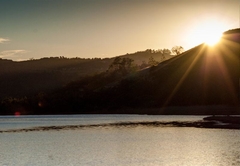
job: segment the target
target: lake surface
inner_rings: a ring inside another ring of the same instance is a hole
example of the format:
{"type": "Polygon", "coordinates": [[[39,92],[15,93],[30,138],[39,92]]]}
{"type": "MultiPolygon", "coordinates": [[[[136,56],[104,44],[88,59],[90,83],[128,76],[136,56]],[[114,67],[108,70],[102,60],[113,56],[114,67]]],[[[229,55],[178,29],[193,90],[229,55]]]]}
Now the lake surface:
{"type": "Polygon", "coordinates": [[[101,125],[106,124],[129,122],[134,122],[134,124],[141,122],[164,121],[162,122],[177,121],[196,121],[201,120],[204,116],[158,116],[136,115],[71,115],[51,116],[22,116],[18,117],[10,116],[0,116],[0,155],[0,165],[7,166],[43,166],[53,166],[57,165],[64,166],[76,165],[87,166],[160,166],[222,166],[240,165],[240,130],[215,129],[210,129],[183,127],[168,127],[132,125],[125,126],[123,125],[101,125]],[[48,127],[50,126],[62,126],[61,128],[55,128],[46,131],[38,130],[38,127],[48,127]],[[70,129],[63,126],[82,125],[87,127],[70,129]],[[23,130],[21,129],[34,129],[32,130],[23,130]]]}

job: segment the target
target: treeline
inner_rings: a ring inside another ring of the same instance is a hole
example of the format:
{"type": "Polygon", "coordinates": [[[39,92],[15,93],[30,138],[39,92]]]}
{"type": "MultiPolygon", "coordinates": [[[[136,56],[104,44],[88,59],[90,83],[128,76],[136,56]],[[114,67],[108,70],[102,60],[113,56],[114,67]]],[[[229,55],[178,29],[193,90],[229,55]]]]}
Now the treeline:
{"type": "MultiPolygon", "coordinates": [[[[137,91],[125,91],[130,88],[125,87],[126,82],[129,78],[133,78],[137,76],[140,70],[149,67],[154,67],[158,62],[151,56],[147,63],[143,63],[139,65],[133,62],[135,60],[125,57],[116,57],[105,72],[100,73],[83,77],[81,79],[69,83],[64,87],[49,93],[43,93],[41,92],[36,95],[29,97],[23,97],[17,98],[11,97],[7,97],[1,100],[0,105],[1,114],[53,114],[88,113],[97,112],[105,110],[113,110],[120,109],[124,107],[133,106],[137,104],[139,106],[143,106],[136,103],[132,103],[124,97],[124,102],[121,96],[129,95],[131,93],[132,95],[137,94],[142,94],[147,95],[148,93],[142,91],[143,86],[147,86],[146,81],[141,79],[136,82],[134,86],[139,86],[137,91]],[[118,89],[119,85],[122,88],[118,89]]],[[[149,106],[149,105],[145,103],[145,106],[149,106]]]]}
{"type": "MultiPolygon", "coordinates": [[[[173,67],[166,72],[161,66],[153,66],[142,71],[139,65],[136,65],[132,59],[128,58],[116,57],[105,72],[89,76],[84,77],[50,93],[39,93],[33,97],[11,98],[6,98],[2,100],[0,106],[1,114],[77,114],[100,113],[116,113],[171,114],[182,114],[186,113],[191,114],[214,114],[221,110],[223,114],[235,113],[227,107],[228,110],[219,107],[215,110],[210,111],[206,109],[208,107],[191,107],[195,109],[187,111],[175,108],[167,112],[151,112],[151,108],[159,108],[169,106],[190,106],[223,105],[233,105],[237,98],[232,98],[230,91],[222,88],[225,84],[217,70],[210,70],[214,76],[205,87],[208,91],[203,90],[201,84],[202,77],[198,73],[199,62],[195,64],[196,66],[189,74],[180,89],[175,89],[189,65],[183,65],[179,68],[173,67]]],[[[187,62],[184,56],[182,56],[162,62],[162,66],[167,65],[175,66],[180,62],[183,64],[187,62]]],[[[232,70],[231,77],[234,78],[236,76],[234,64],[232,70]]],[[[193,50],[186,55],[189,56],[199,51],[193,50]]],[[[203,57],[202,61],[206,61],[203,57]]],[[[203,48],[197,48],[200,50],[203,48]]],[[[191,58],[187,57],[188,60],[191,58]]]]}
{"type": "MultiPolygon", "coordinates": [[[[18,98],[26,96],[30,96],[42,92],[47,93],[53,90],[64,86],[70,82],[78,80],[88,75],[92,75],[96,74],[101,73],[107,70],[109,66],[114,60],[114,58],[68,58],[62,56],[58,57],[47,57],[39,59],[32,59],[27,61],[15,62],[10,60],[0,59],[0,100],[7,97],[18,98]]],[[[141,66],[142,69],[148,66],[149,59],[151,58],[152,63],[157,64],[160,62],[168,59],[174,57],[168,49],[157,50],[147,49],[148,50],[123,55],[117,57],[125,58],[129,58],[133,60],[136,65],[141,66]]]]}
{"type": "MultiPolygon", "coordinates": [[[[92,68],[96,68],[101,72],[105,71],[115,58],[83,58],[77,57],[73,58],[69,58],[62,56],[57,57],[46,57],[39,59],[30,58],[29,60],[16,62],[11,60],[3,59],[0,58],[0,75],[5,74],[19,73],[26,72],[42,72],[57,71],[62,70],[60,71],[72,70],[77,74],[82,73],[86,75],[93,73],[87,72],[92,68]]],[[[135,63],[139,65],[143,63],[147,63],[150,57],[154,58],[156,61],[160,62],[168,59],[173,57],[173,55],[177,55],[183,52],[183,48],[179,49],[176,49],[176,47],[173,47],[172,51],[168,49],[160,49],[156,50],[152,49],[147,49],[144,51],[138,51],[134,53],[128,53],[124,55],[117,56],[117,57],[128,58],[133,59],[135,63]]]]}
{"type": "MultiPolygon", "coordinates": [[[[120,104],[116,104],[117,99],[113,102],[108,101],[107,97],[111,96],[110,93],[115,93],[114,88],[123,82],[126,77],[133,77],[138,74],[141,70],[157,65],[162,62],[173,57],[174,57],[173,52],[168,49],[160,49],[156,50],[150,49],[145,50],[112,58],[85,58],[67,58],[62,56],[56,57],[43,58],[36,60],[32,58],[28,61],[18,62],[14,62],[10,60],[6,60],[0,59],[0,110],[1,110],[0,114],[14,114],[16,111],[22,114],[45,114],[68,113],[81,113],[81,111],[86,112],[97,111],[105,109],[120,108],[120,104]]],[[[125,95],[120,93],[119,92],[118,96],[125,95]]]]}
{"type": "MultiPolygon", "coordinates": [[[[73,82],[51,94],[46,94],[35,100],[36,104],[40,102],[36,108],[38,114],[72,114],[95,113],[142,113],[149,114],[148,110],[152,108],[177,107],[202,106],[209,106],[209,109],[213,106],[227,106],[225,110],[218,109],[218,114],[229,114],[233,113],[231,107],[235,107],[239,105],[238,92],[239,65],[238,61],[239,45],[232,44],[228,45],[230,42],[224,42],[213,50],[209,51],[208,47],[204,45],[200,45],[189,51],[181,55],[160,63],[160,65],[153,65],[145,70],[141,70],[140,65],[136,65],[132,59],[124,57],[117,57],[109,66],[108,71],[95,75],[86,77],[78,81],[73,82]],[[223,52],[217,51],[224,46],[228,46],[233,52],[227,55],[223,52]],[[216,63],[217,60],[223,63],[216,63]],[[208,61],[208,67],[205,66],[208,61]],[[222,72],[225,74],[223,78],[222,72]],[[144,111],[137,111],[146,109],[144,111]]],[[[210,114],[216,111],[206,109],[197,112],[191,111],[196,114],[200,112],[206,114],[210,114]]],[[[175,109],[173,114],[179,114],[179,109],[175,109]]],[[[159,114],[169,114],[165,112],[156,112],[159,114]]],[[[150,66],[151,56],[147,64],[150,66]]]]}

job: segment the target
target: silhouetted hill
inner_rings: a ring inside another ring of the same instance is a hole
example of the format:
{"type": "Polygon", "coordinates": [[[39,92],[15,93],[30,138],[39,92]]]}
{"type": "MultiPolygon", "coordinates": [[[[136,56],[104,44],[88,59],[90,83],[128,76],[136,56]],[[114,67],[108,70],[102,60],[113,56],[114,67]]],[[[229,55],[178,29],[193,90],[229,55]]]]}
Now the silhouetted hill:
{"type": "MultiPolygon", "coordinates": [[[[124,55],[116,60],[111,59],[107,59],[105,63],[109,63],[105,71],[111,63],[112,69],[102,73],[77,79],[69,83],[65,86],[50,93],[42,94],[30,98],[12,99],[3,100],[1,106],[3,111],[2,114],[12,114],[17,110],[22,113],[27,114],[68,114],[91,113],[126,113],[149,114],[227,114],[240,113],[239,108],[239,95],[240,90],[239,86],[240,68],[240,37],[239,28],[225,32],[220,42],[213,47],[203,44],[195,47],[179,55],[164,61],[155,66],[138,71],[132,70],[131,61],[127,58],[130,56],[134,59],[137,54],[149,57],[160,54],[162,58],[161,52],[155,52],[151,50],[124,55]]],[[[68,68],[65,62],[63,67],[47,69],[51,71],[59,72],[63,69],[70,69],[75,65],[70,64],[68,68]]],[[[45,74],[39,78],[48,77],[46,80],[56,80],[64,77],[59,77],[55,78],[50,75],[45,74]]],[[[89,67],[95,61],[81,62],[89,67]]],[[[95,67],[99,69],[96,65],[99,65],[96,59],[95,67]]],[[[5,60],[4,63],[14,63],[5,60]]]]}
{"type": "Polygon", "coordinates": [[[43,58],[43,59],[27,61],[20,62],[16,62],[4,60],[0,60],[0,97],[11,96],[13,97],[26,96],[30,94],[52,90],[53,89],[62,87],[65,84],[85,75],[101,72],[106,70],[112,60],[110,59],[77,59],[55,58],[43,58]]]}
{"type": "Polygon", "coordinates": [[[112,81],[112,76],[102,74],[95,77],[88,78],[88,80],[73,83],[51,95],[45,97],[46,107],[48,113],[129,113],[179,114],[185,113],[178,107],[187,106],[193,109],[197,107],[197,110],[190,110],[189,114],[208,114],[215,113],[230,114],[232,110],[228,108],[235,108],[239,106],[239,76],[240,70],[239,65],[240,61],[239,58],[240,46],[239,33],[229,33],[224,35],[221,41],[213,47],[202,44],[175,57],[165,61],[156,66],[131,74],[127,77],[123,77],[123,79],[117,82],[112,81]],[[171,112],[162,112],[163,108],[178,108],[171,112]],[[150,112],[148,108],[160,108],[156,111],[150,112]],[[214,107],[214,111],[210,109],[214,107]],[[93,80],[99,80],[96,82],[93,80]]]}
{"type": "MultiPolygon", "coordinates": [[[[20,97],[27,96],[35,94],[42,92],[47,92],[61,87],[72,81],[78,80],[87,75],[91,75],[103,72],[107,70],[109,66],[113,61],[115,57],[102,59],[98,58],[88,59],[76,58],[54,57],[45,58],[34,60],[34,59],[26,61],[17,62],[10,60],[0,59],[0,99],[6,97],[20,97]]],[[[155,51],[149,49],[149,50],[119,56],[124,57],[132,58],[136,63],[141,64],[143,60],[147,63],[149,58],[151,56],[160,61],[160,55],[163,55],[159,52],[155,51]]],[[[173,57],[173,56],[169,54],[165,54],[163,60],[173,57]]]]}

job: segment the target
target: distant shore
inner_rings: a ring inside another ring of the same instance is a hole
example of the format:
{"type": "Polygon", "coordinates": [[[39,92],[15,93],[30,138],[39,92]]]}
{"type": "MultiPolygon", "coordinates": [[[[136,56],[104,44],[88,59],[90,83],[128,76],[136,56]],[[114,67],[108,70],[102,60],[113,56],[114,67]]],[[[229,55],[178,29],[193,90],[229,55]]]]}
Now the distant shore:
{"type": "Polygon", "coordinates": [[[110,109],[88,110],[84,110],[80,109],[80,108],[73,111],[69,110],[64,111],[54,110],[36,110],[32,110],[28,111],[21,107],[15,111],[14,110],[9,112],[9,113],[2,114],[0,113],[1,116],[10,115],[20,116],[21,115],[61,115],[82,114],[128,114],[149,115],[201,115],[205,116],[218,115],[240,115],[240,106],[236,106],[214,105],[206,106],[208,105],[203,105],[201,106],[171,106],[155,108],[120,108],[110,109]]]}
{"type": "Polygon", "coordinates": [[[157,115],[240,115],[240,107],[236,106],[215,105],[210,105],[212,106],[171,106],[156,108],[126,108],[111,110],[102,110],[99,112],[94,111],[88,113],[92,114],[138,114],[157,115]]]}

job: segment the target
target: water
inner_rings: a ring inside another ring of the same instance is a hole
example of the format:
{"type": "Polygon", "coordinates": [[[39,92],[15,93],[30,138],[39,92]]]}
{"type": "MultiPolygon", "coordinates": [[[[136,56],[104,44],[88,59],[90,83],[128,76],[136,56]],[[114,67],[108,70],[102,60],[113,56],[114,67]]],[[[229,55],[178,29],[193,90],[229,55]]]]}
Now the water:
{"type": "MultiPolygon", "coordinates": [[[[67,166],[71,165],[92,166],[157,166],[161,165],[166,166],[209,166],[240,165],[240,130],[212,129],[207,129],[183,127],[163,127],[134,125],[132,126],[100,126],[75,129],[65,129],[45,131],[34,130],[29,132],[24,132],[20,130],[16,132],[4,132],[0,133],[0,165],[11,166],[18,165],[22,166],[43,165],[50,166],[54,165],[67,166]]],[[[41,126],[54,126],[77,125],[106,124],[108,123],[154,121],[194,121],[203,119],[199,116],[158,116],[136,115],[72,115],[70,116],[44,116],[0,117],[0,131],[6,130],[29,128],[41,126]]]]}

